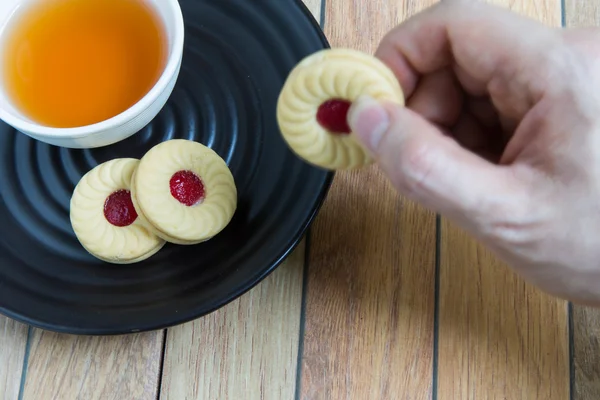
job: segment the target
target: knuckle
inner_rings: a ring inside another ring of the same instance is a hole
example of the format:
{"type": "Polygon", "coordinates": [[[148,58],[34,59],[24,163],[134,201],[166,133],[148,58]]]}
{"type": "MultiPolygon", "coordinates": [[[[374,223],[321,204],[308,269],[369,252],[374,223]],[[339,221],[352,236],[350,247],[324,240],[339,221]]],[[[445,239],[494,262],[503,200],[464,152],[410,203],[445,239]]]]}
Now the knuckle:
{"type": "Polygon", "coordinates": [[[481,231],[486,237],[496,243],[506,245],[511,247],[516,246],[530,245],[534,242],[540,239],[541,229],[547,219],[546,214],[541,207],[531,208],[528,203],[519,201],[520,196],[514,196],[509,199],[495,197],[488,200],[485,204],[480,206],[481,231]]]}
{"type": "Polygon", "coordinates": [[[400,190],[409,196],[418,197],[427,190],[429,178],[432,176],[436,167],[436,153],[434,148],[427,143],[422,143],[408,142],[403,145],[404,149],[398,161],[398,165],[400,170],[397,175],[399,178],[397,184],[400,190]]]}

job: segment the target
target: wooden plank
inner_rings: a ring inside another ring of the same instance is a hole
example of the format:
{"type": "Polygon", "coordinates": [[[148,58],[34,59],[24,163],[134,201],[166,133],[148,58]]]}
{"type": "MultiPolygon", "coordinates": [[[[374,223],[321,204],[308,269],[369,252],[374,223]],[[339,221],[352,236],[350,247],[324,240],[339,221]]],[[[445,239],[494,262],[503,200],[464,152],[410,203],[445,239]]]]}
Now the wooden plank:
{"type": "Polygon", "coordinates": [[[304,243],[288,260],[256,288],[239,299],[204,318],[168,330],[161,399],[167,400],[208,399],[241,399],[292,400],[295,392],[304,263],[304,243]]]}
{"type": "Polygon", "coordinates": [[[573,400],[594,400],[600,398],[600,313],[598,309],[594,309],[578,306],[574,306],[572,310],[573,359],[574,375],[574,387],[573,400]]]}
{"type": "MultiPolygon", "coordinates": [[[[432,378],[435,272],[435,215],[400,197],[375,166],[361,171],[338,173],[325,205],[313,226],[307,287],[305,339],[302,366],[301,399],[430,399],[432,394],[432,378]]],[[[397,0],[375,0],[367,1],[327,0],[325,31],[333,46],[349,47],[373,53],[384,34],[409,15],[433,3],[433,1],[397,0]]]]}
{"type": "MultiPolygon", "coordinates": [[[[545,295],[525,283],[511,272],[485,249],[477,244],[468,236],[444,220],[442,226],[440,279],[438,399],[526,399],[563,400],[569,398],[569,371],[567,309],[566,303],[545,295]]],[[[509,6],[515,11],[534,17],[551,25],[558,26],[561,20],[560,0],[501,0],[493,3],[509,6]]]]}
{"type": "Polygon", "coordinates": [[[19,392],[20,385],[27,339],[27,334],[28,328],[24,325],[0,315],[0,400],[17,400],[19,392]]]}
{"type": "Polygon", "coordinates": [[[442,231],[440,282],[438,399],[551,399],[563,400],[569,397],[569,385],[568,339],[566,305],[562,302],[549,297],[522,282],[486,250],[461,231],[444,221],[442,231]]]}
{"type": "MultiPolygon", "coordinates": [[[[204,318],[168,330],[161,393],[161,399],[170,400],[207,399],[284,400],[293,399],[296,387],[303,282],[306,245],[304,240],[287,261],[258,286],[234,302],[204,318]]],[[[318,22],[321,17],[321,0],[303,0],[318,22]]]]}
{"type": "MultiPolygon", "coordinates": [[[[306,246],[304,240],[286,262],[254,289],[229,305],[201,319],[168,330],[161,391],[161,399],[170,400],[212,399],[279,400],[293,399],[296,390],[298,355],[299,349],[303,282],[306,246]]],[[[321,17],[321,0],[303,0],[318,22],[321,17]]]]}
{"type": "Polygon", "coordinates": [[[600,26],[600,0],[565,0],[565,8],[564,12],[565,16],[565,23],[567,27],[587,27],[600,26]]]}
{"type": "MultiPolygon", "coordinates": [[[[578,306],[573,306],[571,315],[572,323],[573,378],[574,382],[573,400],[600,399],[600,310],[578,306]]],[[[567,27],[585,27],[600,26],[600,0],[565,0],[565,22],[567,27]]]]}
{"type": "Polygon", "coordinates": [[[23,398],[25,400],[69,399],[80,400],[148,400],[155,399],[157,395],[159,373],[163,339],[163,331],[115,337],[90,337],[63,335],[35,329],[32,334],[29,360],[23,398]]]}

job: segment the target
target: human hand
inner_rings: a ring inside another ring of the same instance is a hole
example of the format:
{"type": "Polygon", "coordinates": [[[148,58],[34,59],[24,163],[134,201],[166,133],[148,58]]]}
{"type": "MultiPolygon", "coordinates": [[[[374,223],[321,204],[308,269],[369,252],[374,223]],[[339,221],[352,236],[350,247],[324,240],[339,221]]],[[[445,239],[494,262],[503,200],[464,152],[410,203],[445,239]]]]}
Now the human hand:
{"type": "Polygon", "coordinates": [[[376,55],[394,71],[407,97],[406,109],[361,97],[349,112],[349,123],[361,142],[371,151],[392,182],[404,195],[445,216],[479,239],[528,280],[549,293],[585,304],[600,305],[600,35],[597,30],[563,30],[547,27],[498,7],[470,1],[442,2],[404,22],[383,39],[376,55]]]}

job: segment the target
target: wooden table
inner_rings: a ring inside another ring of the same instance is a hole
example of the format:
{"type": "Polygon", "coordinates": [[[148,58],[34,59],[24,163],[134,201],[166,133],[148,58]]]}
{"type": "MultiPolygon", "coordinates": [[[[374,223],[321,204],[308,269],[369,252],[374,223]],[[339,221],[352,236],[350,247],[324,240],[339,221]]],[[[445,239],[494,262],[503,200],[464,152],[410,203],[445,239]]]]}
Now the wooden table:
{"type": "MultiPolygon", "coordinates": [[[[338,174],[326,203],[308,237],[287,262],[253,291],[221,310],[199,320],[167,330],[121,337],[75,337],[40,331],[0,317],[0,400],[74,400],[183,400],[322,399],[326,400],[431,399],[600,399],[600,312],[573,306],[547,296],[523,282],[460,230],[395,193],[375,167],[358,172],[338,174]]],[[[435,0],[324,0],[305,0],[325,31],[333,46],[351,46],[371,53],[384,33],[402,20],[431,4],[435,0]]],[[[600,0],[496,0],[500,4],[553,25],[578,26],[600,24],[600,0]]]]}

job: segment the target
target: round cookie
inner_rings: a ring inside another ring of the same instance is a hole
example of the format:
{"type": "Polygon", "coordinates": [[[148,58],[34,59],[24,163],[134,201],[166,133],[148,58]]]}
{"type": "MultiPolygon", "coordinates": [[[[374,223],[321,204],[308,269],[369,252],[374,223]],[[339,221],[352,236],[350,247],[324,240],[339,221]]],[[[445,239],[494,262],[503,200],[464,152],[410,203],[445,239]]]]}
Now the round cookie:
{"type": "Polygon", "coordinates": [[[197,142],[179,139],[175,139],[161,143],[150,150],[141,160],[132,182],[132,199],[136,208],[143,216],[146,226],[158,236],[169,242],[182,245],[193,245],[209,240],[220,232],[229,224],[237,207],[237,189],[232,175],[225,161],[211,149],[197,142]]]}
{"type": "Polygon", "coordinates": [[[344,170],[358,168],[369,164],[373,161],[367,150],[356,140],[347,122],[347,113],[353,101],[362,95],[368,95],[377,100],[394,102],[404,106],[404,95],[397,79],[391,70],[377,58],[358,51],[346,49],[325,49],[306,57],[292,70],[285,83],[279,97],[277,107],[277,120],[284,139],[292,150],[299,156],[311,164],[330,170],[344,170]]]}
{"type": "Polygon", "coordinates": [[[145,260],[159,251],[166,242],[152,233],[144,226],[131,200],[130,188],[131,178],[139,163],[139,160],[129,158],[115,159],[99,165],[84,175],[77,185],[73,193],[70,204],[70,218],[73,229],[80,243],[90,254],[103,261],[116,264],[129,264],[145,260]]]}

